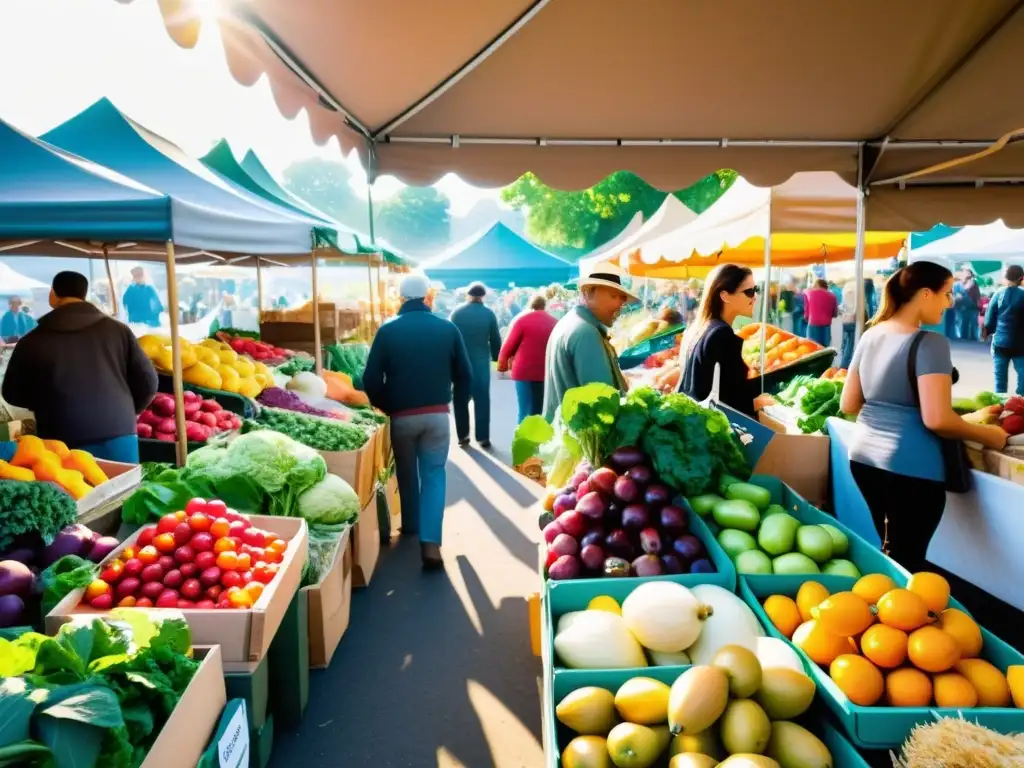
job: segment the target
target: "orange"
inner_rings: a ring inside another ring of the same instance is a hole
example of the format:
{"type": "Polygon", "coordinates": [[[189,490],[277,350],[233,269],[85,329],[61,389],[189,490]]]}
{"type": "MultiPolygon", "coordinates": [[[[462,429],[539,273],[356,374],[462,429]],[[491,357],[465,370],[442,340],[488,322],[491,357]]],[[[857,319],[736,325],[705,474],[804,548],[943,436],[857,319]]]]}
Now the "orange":
{"type": "Polygon", "coordinates": [[[822,627],[819,622],[812,620],[800,625],[794,633],[792,643],[802,650],[816,663],[823,666],[831,664],[838,656],[851,653],[854,649],[849,638],[832,634],[822,627]]]}
{"type": "Polygon", "coordinates": [[[265,585],[257,581],[252,581],[244,586],[245,591],[248,592],[254,604],[262,594],[265,585]]]}
{"type": "Polygon", "coordinates": [[[251,561],[251,556],[247,553],[237,554],[237,560],[236,569],[240,571],[246,571],[250,570],[252,564],[251,561]]]}
{"type": "Polygon", "coordinates": [[[927,605],[921,597],[916,594],[905,589],[897,588],[886,593],[877,603],[877,617],[880,622],[887,625],[907,632],[911,632],[929,623],[930,619],[927,605]]]}
{"type": "Polygon", "coordinates": [[[1024,665],[1014,665],[1007,668],[1006,676],[1008,684],[1010,688],[1013,701],[1015,708],[1024,709],[1024,665]]]}
{"type": "Polygon", "coordinates": [[[981,659],[967,659],[959,661],[955,666],[956,671],[968,679],[978,695],[978,707],[995,707],[999,708],[1011,706],[1011,692],[1007,679],[1000,670],[990,663],[981,659]]]}
{"type": "Polygon", "coordinates": [[[933,676],[933,688],[935,705],[941,708],[975,708],[978,703],[978,694],[968,679],[956,672],[947,672],[933,676]]]}
{"type": "Polygon", "coordinates": [[[960,647],[955,638],[951,635],[934,626],[927,626],[919,629],[910,634],[907,647],[907,655],[913,665],[926,672],[937,673],[944,672],[952,668],[960,658],[960,647]]]}
{"type": "Polygon", "coordinates": [[[980,628],[976,622],[966,613],[955,608],[948,608],[940,613],[938,625],[941,629],[954,637],[960,646],[961,650],[961,658],[973,658],[979,656],[983,644],[983,640],[980,628]]]}
{"type": "Polygon", "coordinates": [[[812,610],[812,615],[826,629],[832,633],[846,637],[858,635],[864,632],[874,623],[875,619],[870,606],[864,599],[852,592],[841,592],[831,595],[812,610]]]}
{"type": "Polygon", "coordinates": [[[886,703],[893,707],[927,707],[932,701],[932,682],[926,674],[916,669],[910,668],[892,670],[885,679],[886,703]]]}
{"type": "Polygon", "coordinates": [[[885,683],[881,672],[868,660],[860,656],[852,654],[844,654],[837,657],[831,664],[829,670],[830,677],[849,699],[853,703],[860,706],[869,707],[875,705],[881,698],[885,690],[885,683]]]}
{"type": "Polygon", "coordinates": [[[807,581],[802,584],[797,593],[796,598],[796,603],[799,609],[803,621],[808,621],[812,619],[811,610],[822,602],[828,597],[830,593],[824,586],[817,582],[813,581],[807,581]]]}
{"type": "Polygon", "coordinates": [[[228,592],[228,599],[232,607],[237,608],[251,608],[253,604],[254,599],[251,593],[247,590],[243,589],[234,588],[228,592]]]}
{"type": "Polygon", "coordinates": [[[856,582],[852,588],[853,592],[861,597],[871,605],[875,605],[885,593],[893,589],[897,588],[898,585],[888,576],[884,574],[870,574],[862,577],[856,582]]]}
{"type": "Polygon", "coordinates": [[[937,574],[929,572],[920,572],[912,575],[907,584],[907,590],[921,597],[931,612],[938,614],[947,608],[950,596],[950,585],[945,578],[937,574]]]}
{"type": "Polygon", "coordinates": [[[782,595],[772,595],[766,599],[763,605],[765,612],[778,631],[788,638],[792,637],[794,632],[802,622],[801,613],[796,603],[792,598],[782,595]]]}
{"type": "Polygon", "coordinates": [[[894,669],[900,666],[906,659],[908,646],[908,636],[905,632],[883,624],[877,624],[867,629],[861,638],[860,645],[862,654],[875,665],[884,669],[894,669]]]}

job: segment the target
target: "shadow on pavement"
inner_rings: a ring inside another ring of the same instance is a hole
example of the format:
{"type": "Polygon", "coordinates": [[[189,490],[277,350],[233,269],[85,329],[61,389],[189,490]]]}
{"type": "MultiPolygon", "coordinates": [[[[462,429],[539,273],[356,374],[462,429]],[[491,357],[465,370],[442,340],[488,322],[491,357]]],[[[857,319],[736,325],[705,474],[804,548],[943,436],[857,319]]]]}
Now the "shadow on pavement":
{"type": "Polygon", "coordinates": [[[538,503],[540,491],[536,492],[525,486],[518,475],[498,457],[490,455],[483,451],[472,447],[466,450],[467,455],[480,467],[511,497],[524,509],[538,503]]]}

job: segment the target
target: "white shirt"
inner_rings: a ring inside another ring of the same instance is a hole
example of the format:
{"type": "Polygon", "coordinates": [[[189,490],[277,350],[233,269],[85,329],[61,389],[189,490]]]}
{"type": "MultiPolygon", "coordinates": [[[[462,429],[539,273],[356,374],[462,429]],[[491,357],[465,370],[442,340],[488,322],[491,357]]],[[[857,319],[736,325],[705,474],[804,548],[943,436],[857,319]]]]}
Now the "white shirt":
{"type": "Polygon", "coordinates": [[[842,293],[842,321],[847,324],[856,322],[856,308],[855,310],[857,284],[856,280],[850,280],[844,285],[842,293]]]}

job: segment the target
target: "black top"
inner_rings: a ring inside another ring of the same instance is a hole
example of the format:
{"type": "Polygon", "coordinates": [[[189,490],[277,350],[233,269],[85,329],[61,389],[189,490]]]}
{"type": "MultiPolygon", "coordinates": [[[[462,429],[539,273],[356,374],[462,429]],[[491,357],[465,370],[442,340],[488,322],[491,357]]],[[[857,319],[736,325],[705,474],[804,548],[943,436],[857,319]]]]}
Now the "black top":
{"type": "Polygon", "coordinates": [[[753,417],[755,413],[753,401],[757,395],[758,381],[748,379],[748,368],[742,357],[742,341],[728,324],[715,318],[708,325],[701,337],[694,345],[688,359],[680,362],[683,368],[678,391],[691,397],[699,402],[704,400],[710,395],[714,379],[715,364],[720,365],[719,401],[735,410],[753,417]]]}
{"type": "Polygon", "coordinates": [[[76,302],[58,308],[41,317],[37,327],[24,336],[14,348],[2,386],[2,395],[7,402],[34,411],[38,435],[43,438],[62,440],[72,448],[136,433],[136,416],[144,410],[157,390],[156,371],[129,328],[87,302],[76,302]]]}

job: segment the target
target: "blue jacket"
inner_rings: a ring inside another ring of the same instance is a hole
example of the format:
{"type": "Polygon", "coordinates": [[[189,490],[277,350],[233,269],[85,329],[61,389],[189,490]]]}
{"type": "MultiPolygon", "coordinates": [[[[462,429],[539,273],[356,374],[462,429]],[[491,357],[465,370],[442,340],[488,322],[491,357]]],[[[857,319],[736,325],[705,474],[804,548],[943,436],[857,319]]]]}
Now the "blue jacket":
{"type": "Polygon", "coordinates": [[[15,313],[11,311],[7,311],[0,320],[0,340],[13,340],[24,336],[37,325],[35,319],[27,313],[22,311],[15,313]]]}
{"type": "Polygon", "coordinates": [[[407,411],[445,410],[452,399],[453,384],[470,385],[472,373],[465,345],[459,331],[450,321],[433,315],[422,299],[406,301],[396,317],[384,323],[377,333],[371,346],[363,378],[364,389],[372,404],[392,417],[407,411]]]}
{"type": "Polygon", "coordinates": [[[164,309],[155,288],[148,284],[137,284],[133,283],[126,290],[122,298],[122,303],[127,314],[129,323],[138,323],[156,327],[160,325],[160,314],[164,309]]]}
{"type": "Polygon", "coordinates": [[[461,332],[469,358],[475,367],[486,369],[488,378],[490,363],[498,361],[501,345],[501,339],[495,313],[479,302],[466,302],[451,313],[450,320],[461,332]]]}
{"type": "Polygon", "coordinates": [[[1017,287],[1007,287],[1002,289],[992,297],[986,314],[985,323],[986,332],[993,336],[993,347],[1004,350],[1012,356],[1024,356],[1024,289],[1017,287]]]}

